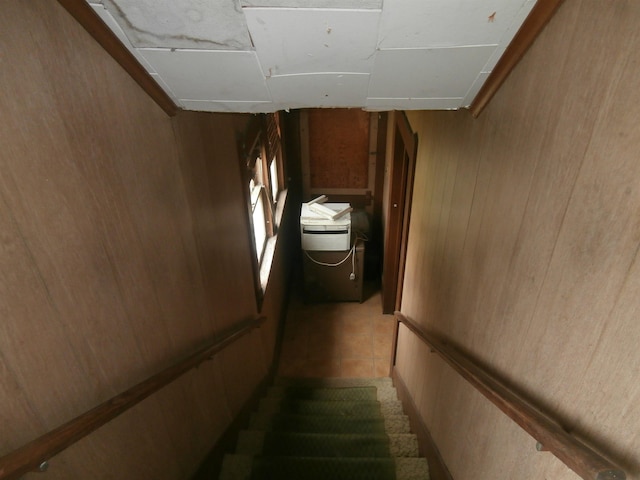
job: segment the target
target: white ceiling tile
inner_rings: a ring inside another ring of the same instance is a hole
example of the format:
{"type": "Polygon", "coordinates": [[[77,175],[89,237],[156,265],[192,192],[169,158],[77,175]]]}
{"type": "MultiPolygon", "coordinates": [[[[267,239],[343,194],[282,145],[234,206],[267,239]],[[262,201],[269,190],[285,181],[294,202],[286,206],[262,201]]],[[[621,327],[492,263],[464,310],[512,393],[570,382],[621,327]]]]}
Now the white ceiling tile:
{"type": "Polygon", "coordinates": [[[182,106],[181,103],[171,89],[157,73],[150,73],[151,76],[156,82],[178,106],[182,106]]]}
{"type": "Polygon", "coordinates": [[[505,31],[512,23],[523,6],[528,2],[524,0],[420,0],[396,0],[385,2],[381,19],[379,48],[419,48],[437,46],[451,46],[497,44],[505,31]]]}
{"type": "Polygon", "coordinates": [[[500,45],[495,48],[494,51],[485,64],[481,70],[483,72],[491,72],[495,66],[506,50],[506,46],[500,45]]]}
{"type": "Polygon", "coordinates": [[[369,109],[446,109],[469,105],[535,4],[536,0],[350,0],[86,0],[175,102],[189,109],[212,111],[271,111],[275,109],[307,107],[365,107],[369,109]]]}
{"type": "Polygon", "coordinates": [[[462,103],[463,107],[468,107],[473,101],[477,95],[480,90],[482,86],[486,81],[490,74],[490,72],[481,72],[478,76],[469,90],[466,95],[462,103]]]}
{"type": "Polygon", "coordinates": [[[186,100],[241,101],[270,101],[271,99],[254,52],[218,51],[171,50],[155,49],[138,49],[139,53],[144,56],[178,98],[186,100]]]}
{"type": "Polygon", "coordinates": [[[245,22],[238,0],[209,0],[205,1],[189,0],[155,0],[151,1],[129,0],[104,0],[104,5],[120,25],[134,47],[227,49],[236,50],[250,49],[251,43],[245,22]]]}
{"type": "Polygon", "coordinates": [[[281,104],[286,108],[329,107],[360,107],[365,106],[367,85],[369,81],[369,74],[339,73],[321,73],[317,74],[287,75],[268,78],[267,83],[274,102],[281,104]]]}
{"type": "Polygon", "coordinates": [[[398,109],[409,110],[451,110],[460,109],[463,98],[375,98],[367,98],[366,110],[371,111],[385,111],[398,109]]]}
{"type": "Polygon", "coordinates": [[[375,10],[307,9],[255,8],[244,9],[253,42],[265,76],[318,72],[347,72],[368,73],[371,68],[377,44],[377,29],[380,12],[375,10]]]}
{"type": "Polygon", "coordinates": [[[154,71],[150,64],[142,56],[138,54],[134,47],[132,46],[124,32],[109,12],[104,7],[102,4],[93,4],[92,2],[91,6],[93,9],[117,37],[120,41],[136,58],[139,62],[148,72],[153,73],[154,71]]]}
{"type": "Polygon", "coordinates": [[[185,109],[196,111],[221,112],[250,113],[262,113],[273,112],[283,109],[280,105],[275,104],[271,102],[236,102],[222,101],[218,102],[208,101],[186,100],[180,100],[185,109]]]}
{"type": "Polygon", "coordinates": [[[368,97],[377,98],[453,98],[464,97],[480,71],[494,50],[496,46],[484,46],[482,47],[463,47],[449,48],[381,50],[377,54],[368,92],[368,97]]]}
{"type": "Polygon", "coordinates": [[[343,9],[382,9],[382,0],[240,0],[241,6],[246,7],[284,8],[320,8],[343,9]]]}

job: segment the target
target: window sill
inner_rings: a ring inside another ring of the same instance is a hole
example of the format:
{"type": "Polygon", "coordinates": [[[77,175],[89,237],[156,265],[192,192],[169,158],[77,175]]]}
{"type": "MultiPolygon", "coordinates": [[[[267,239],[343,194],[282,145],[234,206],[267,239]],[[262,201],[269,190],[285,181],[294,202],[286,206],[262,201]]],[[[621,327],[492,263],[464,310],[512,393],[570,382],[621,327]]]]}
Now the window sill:
{"type": "MultiPolygon", "coordinates": [[[[260,267],[260,283],[263,296],[266,292],[272,265],[275,255],[279,232],[267,240],[263,257],[260,267]]],[[[284,212],[286,206],[287,194],[287,190],[283,190],[278,195],[278,200],[276,205],[275,220],[278,230],[281,225],[284,212]]]]}

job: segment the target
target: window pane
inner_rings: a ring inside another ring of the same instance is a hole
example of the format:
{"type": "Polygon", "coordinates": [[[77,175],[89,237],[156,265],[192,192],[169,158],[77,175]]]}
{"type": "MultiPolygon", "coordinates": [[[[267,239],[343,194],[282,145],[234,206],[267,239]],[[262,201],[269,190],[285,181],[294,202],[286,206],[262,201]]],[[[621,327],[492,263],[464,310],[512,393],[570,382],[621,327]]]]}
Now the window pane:
{"type": "Polygon", "coordinates": [[[271,191],[274,204],[277,200],[277,195],[279,191],[278,178],[278,171],[277,158],[273,158],[271,162],[270,169],[271,191]]]}
{"type": "Polygon", "coordinates": [[[253,210],[253,227],[257,258],[260,263],[266,240],[266,230],[264,208],[264,195],[258,195],[258,197],[253,210]]]}

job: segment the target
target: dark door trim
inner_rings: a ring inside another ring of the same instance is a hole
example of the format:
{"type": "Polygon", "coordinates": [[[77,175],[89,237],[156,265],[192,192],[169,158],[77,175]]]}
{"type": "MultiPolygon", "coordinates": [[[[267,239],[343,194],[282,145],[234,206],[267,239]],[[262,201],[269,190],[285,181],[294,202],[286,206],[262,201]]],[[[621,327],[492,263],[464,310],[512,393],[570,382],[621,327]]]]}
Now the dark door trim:
{"type": "Polygon", "coordinates": [[[387,221],[385,227],[385,242],[382,279],[382,299],[383,313],[391,313],[400,309],[402,294],[411,207],[417,149],[417,135],[412,132],[409,122],[404,112],[397,112],[394,116],[393,124],[392,145],[392,154],[389,176],[389,199],[387,207],[387,221]]]}

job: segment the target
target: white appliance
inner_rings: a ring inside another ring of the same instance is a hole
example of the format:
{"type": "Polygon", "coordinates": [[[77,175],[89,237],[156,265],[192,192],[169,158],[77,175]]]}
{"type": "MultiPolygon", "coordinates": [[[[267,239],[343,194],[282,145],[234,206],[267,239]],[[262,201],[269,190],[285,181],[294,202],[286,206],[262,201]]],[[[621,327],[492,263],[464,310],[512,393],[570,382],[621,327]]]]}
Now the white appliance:
{"type": "MultiPolygon", "coordinates": [[[[331,219],[325,214],[314,212],[311,205],[303,203],[301,208],[300,223],[302,249],[308,251],[348,251],[351,247],[351,216],[348,212],[336,219],[331,219]]],[[[338,213],[350,208],[349,203],[322,203],[322,207],[326,207],[338,213]]]]}

